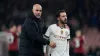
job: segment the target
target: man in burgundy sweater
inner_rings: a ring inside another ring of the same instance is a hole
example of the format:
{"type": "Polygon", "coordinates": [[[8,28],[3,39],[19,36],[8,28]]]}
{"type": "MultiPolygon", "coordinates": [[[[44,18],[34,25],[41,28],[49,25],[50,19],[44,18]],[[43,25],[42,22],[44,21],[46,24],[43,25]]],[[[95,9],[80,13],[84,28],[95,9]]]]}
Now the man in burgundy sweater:
{"type": "Polygon", "coordinates": [[[81,30],[77,30],[76,33],[76,37],[74,39],[74,46],[75,46],[74,50],[75,56],[84,56],[84,47],[83,46],[85,42],[85,37],[81,32],[81,30]]]}
{"type": "Polygon", "coordinates": [[[9,47],[8,48],[9,52],[9,56],[18,56],[18,37],[16,33],[16,29],[17,31],[16,26],[15,24],[10,24],[9,27],[9,33],[11,33],[13,37],[10,37],[9,40],[9,47]]]}

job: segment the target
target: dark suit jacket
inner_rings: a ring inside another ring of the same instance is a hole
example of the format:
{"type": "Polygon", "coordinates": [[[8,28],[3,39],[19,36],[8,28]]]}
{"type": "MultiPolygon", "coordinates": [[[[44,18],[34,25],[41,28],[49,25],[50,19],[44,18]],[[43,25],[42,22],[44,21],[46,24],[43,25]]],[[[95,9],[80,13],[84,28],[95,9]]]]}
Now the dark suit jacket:
{"type": "Polygon", "coordinates": [[[43,38],[43,34],[45,31],[44,32],[45,27],[43,26],[45,26],[43,22],[43,21],[38,18],[36,18],[33,14],[30,16],[28,16],[24,23],[22,27],[22,29],[20,37],[19,50],[19,56],[44,56],[43,49],[43,45],[48,44],[51,42],[43,38]]]}

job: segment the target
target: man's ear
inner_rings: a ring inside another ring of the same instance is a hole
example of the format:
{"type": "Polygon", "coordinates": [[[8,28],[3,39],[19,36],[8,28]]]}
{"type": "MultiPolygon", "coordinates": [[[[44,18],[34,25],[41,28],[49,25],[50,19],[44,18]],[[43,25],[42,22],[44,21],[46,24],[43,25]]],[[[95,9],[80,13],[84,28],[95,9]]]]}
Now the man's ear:
{"type": "Polygon", "coordinates": [[[33,13],[33,8],[32,11],[33,13]]]}
{"type": "Polygon", "coordinates": [[[58,16],[57,19],[58,20],[60,20],[58,16]]]}

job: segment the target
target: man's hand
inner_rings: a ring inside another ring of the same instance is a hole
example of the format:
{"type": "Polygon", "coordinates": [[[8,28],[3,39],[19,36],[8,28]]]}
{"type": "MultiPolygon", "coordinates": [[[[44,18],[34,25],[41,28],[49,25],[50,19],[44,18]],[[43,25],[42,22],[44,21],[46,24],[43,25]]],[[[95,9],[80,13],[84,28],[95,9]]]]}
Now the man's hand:
{"type": "Polygon", "coordinates": [[[53,48],[57,47],[56,46],[56,43],[55,42],[51,42],[51,40],[49,46],[53,48]]]}

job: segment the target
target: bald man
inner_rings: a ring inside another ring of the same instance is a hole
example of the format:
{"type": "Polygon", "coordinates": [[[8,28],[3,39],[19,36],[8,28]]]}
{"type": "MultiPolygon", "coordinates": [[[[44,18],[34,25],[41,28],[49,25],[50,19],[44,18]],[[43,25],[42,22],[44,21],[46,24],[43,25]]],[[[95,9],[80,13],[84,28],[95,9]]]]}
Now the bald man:
{"type": "Polygon", "coordinates": [[[22,29],[20,37],[19,52],[19,56],[44,56],[43,49],[43,45],[47,45],[46,44],[52,47],[52,48],[56,47],[56,44],[54,42],[50,42],[50,41],[43,38],[43,33],[45,33],[44,30],[44,26],[45,26],[41,18],[42,10],[42,9],[41,5],[37,4],[33,5],[32,13],[29,15],[28,16],[24,23],[22,27],[22,29]]]}

